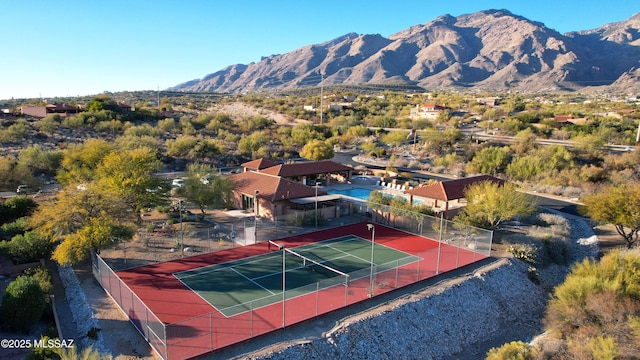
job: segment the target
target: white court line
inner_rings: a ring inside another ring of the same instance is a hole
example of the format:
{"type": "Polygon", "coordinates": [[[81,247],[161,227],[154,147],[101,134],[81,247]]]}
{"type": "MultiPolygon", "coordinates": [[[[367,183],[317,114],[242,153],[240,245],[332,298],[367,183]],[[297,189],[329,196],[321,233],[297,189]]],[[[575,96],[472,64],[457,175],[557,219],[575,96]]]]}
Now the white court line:
{"type": "Polygon", "coordinates": [[[229,269],[233,271],[239,275],[243,277],[256,285],[267,291],[273,295],[275,295],[275,293],[274,293],[269,290],[265,288],[261,285],[249,278],[243,274],[239,272],[232,267],[229,267],[229,269]]]}
{"type": "MultiPolygon", "coordinates": [[[[219,271],[228,268],[234,267],[234,265],[227,265],[239,260],[234,260],[229,262],[223,263],[213,264],[201,267],[197,269],[187,270],[182,272],[174,273],[175,278],[184,279],[192,277],[206,274],[219,271]],[[180,276],[181,273],[189,272],[190,271],[196,271],[189,275],[180,276]],[[199,271],[201,269],[205,269],[210,268],[212,269],[199,271]]],[[[272,253],[267,253],[263,254],[257,255],[253,257],[262,257],[251,261],[242,261],[238,264],[235,264],[235,266],[241,266],[241,265],[257,263],[265,261],[272,261],[272,256],[264,256],[272,253]]]]}

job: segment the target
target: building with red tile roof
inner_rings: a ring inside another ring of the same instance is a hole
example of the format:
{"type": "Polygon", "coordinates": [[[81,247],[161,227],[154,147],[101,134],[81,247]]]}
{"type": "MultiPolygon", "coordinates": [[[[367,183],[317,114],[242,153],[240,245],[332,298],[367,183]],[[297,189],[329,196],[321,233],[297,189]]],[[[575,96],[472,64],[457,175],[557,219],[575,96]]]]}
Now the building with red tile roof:
{"type": "Polygon", "coordinates": [[[305,184],[315,184],[315,180],[322,179],[323,185],[329,185],[331,177],[336,177],[341,182],[346,182],[350,181],[351,175],[353,168],[328,160],[323,161],[291,163],[281,164],[260,170],[261,173],[282,177],[305,184]]]}
{"type": "Polygon", "coordinates": [[[504,181],[489,175],[479,175],[470,177],[426,184],[417,187],[406,191],[412,202],[414,196],[423,200],[428,203],[430,202],[432,206],[446,212],[452,207],[461,204],[465,197],[464,192],[467,187],[471,185],[486,181],[494,182],[500,185],[504,185],[504,181]]]}
{"type": "Polygon", "coordinates": [[[268,159],[263,158],[254,160],[241,164],[241,165],[244,169],[244,171],[248,171],[252,170],[254,171],[261,170],[278,165],[279,164],[275,162],[268,159]]]}
{"type": "MultiPolygon", "coordinates": [[[[234,183],[233,200],[235,207],[242,209],[253,209],[259,217],[274,219],[279,216],[288,215],[297,211],[309,210],[308,207],[317,200],[323,209],[332,206],[332,202],[338,200],[340,196],[328,195],[325,191],[277,176],[251,171],[247,171],[230,177],[234,183]],[[257,209],[253,206],[257,200],[257,209]]],[[[325,217],[333,217],[330,209],[325,217]]]]}
{"type": "Polygon", "coordinates": [[[21,114],[41,118],[45,117],[52,114],[57,114],[63,117],[67,116],[71,114],[77,114],[80,112],[80,108],[77,106],[73,106],[62,104],[48,104],[44,106],[40,106],[26,105],[21,107],[21,114]]]}

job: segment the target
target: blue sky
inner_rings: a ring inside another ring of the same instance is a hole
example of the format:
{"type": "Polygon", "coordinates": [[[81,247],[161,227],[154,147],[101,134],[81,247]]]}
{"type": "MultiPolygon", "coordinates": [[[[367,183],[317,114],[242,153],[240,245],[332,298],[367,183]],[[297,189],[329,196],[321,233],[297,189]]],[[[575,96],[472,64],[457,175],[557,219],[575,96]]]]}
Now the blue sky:
{"type": "Polygon", "coordinates": [[[562,32],[592,29],[607,23],[625,20],[640,11],[640,0],[549,0],[491,1],[477,0],[429,1],[419,0],[369,1],[353,0],[294,1],[148,0],[0,0],[0,43],[3,50],[0,54],[0,99],[88,95],[111,91],[163,89],[187,81],[199,78],[233,64],[257,62],[263,56],[285,53],[307,45],[320,43],[351,32],[388,36],[416,24],[426,23],[445,13],[455,16],[488,9],[505,9],[562,32]]]}

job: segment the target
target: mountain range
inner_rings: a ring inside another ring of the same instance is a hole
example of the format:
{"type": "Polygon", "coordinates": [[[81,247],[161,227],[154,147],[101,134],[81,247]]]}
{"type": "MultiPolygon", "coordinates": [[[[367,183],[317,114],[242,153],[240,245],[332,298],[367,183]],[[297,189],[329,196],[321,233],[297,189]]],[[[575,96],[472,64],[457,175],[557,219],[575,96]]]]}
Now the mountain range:
{"type": "Polygon", "coordinates": [[[225,92],[232,93],[297,89],[303,87],[326,85],[411,85],[431,90],[452,89],[543,91],[577,91],[592,90],[599,91],[640,92],[640,12],[623,22],[610,23],[595,29],[562,34],[542,24],[511,13],[505,9],[484,11],[457,16],[443,15],[427,23],[409,27],[386,38],[378,34],[366,35],[350,33],[320,44],[309,45],[287,53],[263,57],[259,62],[232,65],[204,77],[174,86],[169,90],[195,92],[225,92]]]}

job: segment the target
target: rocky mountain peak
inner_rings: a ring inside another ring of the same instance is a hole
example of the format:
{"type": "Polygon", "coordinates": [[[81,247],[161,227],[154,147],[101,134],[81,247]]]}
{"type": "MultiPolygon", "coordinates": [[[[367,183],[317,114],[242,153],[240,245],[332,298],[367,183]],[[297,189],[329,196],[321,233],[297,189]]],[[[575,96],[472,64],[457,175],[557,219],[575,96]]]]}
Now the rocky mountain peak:
{"type": "Polygon", "coordinates": [[[413,84],[428,89],[456,88],[515,89],[527,91],[584,89],[586,85],[610,86],[612,90],[640,90],[637,80],[640,52],[640,13],[623,22],[608,24],[596,29],[562,34],[542,24],[511,13],[505,9],[491,9],[455,17],[445,14],[426,23],[412,26],[386,38],[378,34],[373,35],[350,33],[316,45],[309,45],[285,54],[264,57],[259,62],[246,65],[233,65],[204,77],[175,86],[171,90],[230,92],[288,89],[318,85],[322,79],[328,84],[413,84]]]}

